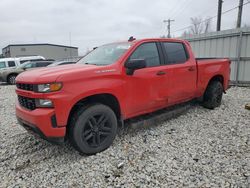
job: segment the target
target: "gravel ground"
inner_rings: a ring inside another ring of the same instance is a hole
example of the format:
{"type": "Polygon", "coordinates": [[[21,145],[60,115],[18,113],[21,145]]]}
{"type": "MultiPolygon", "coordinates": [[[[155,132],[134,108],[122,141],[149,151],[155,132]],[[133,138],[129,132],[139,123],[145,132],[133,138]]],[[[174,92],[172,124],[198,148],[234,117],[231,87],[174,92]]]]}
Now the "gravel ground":
{"type": "Polygon", "coordinates": [[[244,105],[250,101],[250,88],[231,88],[224,97],[221,107],[212,110],[208,110],[196,105],[191,108],[183,115],[158,124],[151,127],[127,128],[122,135],[118,136],[112,146],[104,152],[91,156],[82,156],[67,144],[60,146],[51,144],[45,141],[35,138],[18,125],[15,117],[14,102],[16,97],[13,86],[2,86],[0,88],[0,168],[0,187],[124,187],[250,187],[250,111],[244,109],[244,105]]]}

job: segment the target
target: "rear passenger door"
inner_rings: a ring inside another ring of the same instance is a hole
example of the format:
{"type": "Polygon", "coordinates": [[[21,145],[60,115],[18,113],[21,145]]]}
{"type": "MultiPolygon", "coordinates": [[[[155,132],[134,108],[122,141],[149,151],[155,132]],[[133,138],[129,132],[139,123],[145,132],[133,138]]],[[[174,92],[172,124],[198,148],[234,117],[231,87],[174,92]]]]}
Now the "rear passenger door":
{"type": "Polygon", "coordinates": [[[187,50],[186,49],[184,44],[180,42],[162,42],[162,47],[167,61],[166,62],[169,72],[170,73],[168,78],[170,82],[168,93],[169,98],[168,99],[170,104],[173,104],[191,99],[193,97],[196,90],[196,75],[197,77],[196,63],[195,61],[189,58],[189,55],[187,50]]]}

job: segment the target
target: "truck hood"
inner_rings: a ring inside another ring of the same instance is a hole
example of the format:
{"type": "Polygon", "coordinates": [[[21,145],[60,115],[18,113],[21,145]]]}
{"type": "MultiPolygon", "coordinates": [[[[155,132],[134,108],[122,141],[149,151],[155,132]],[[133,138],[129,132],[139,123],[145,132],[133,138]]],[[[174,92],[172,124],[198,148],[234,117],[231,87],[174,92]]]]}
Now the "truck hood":
{"type": "Polygon", "coordinates": [[[100,66],[93,65],[73,64],[69,65],[63,65],[54,67],[38,68],[40,69],[30,70],[26,71],[18,75],[16,79],[16,82],[27,83],[46,83],[55,82],[59,76],[67,74],[71,74],[73,75],[78,72],[88,71],[97,69],[99,68],[100,70],[100,66]]]}

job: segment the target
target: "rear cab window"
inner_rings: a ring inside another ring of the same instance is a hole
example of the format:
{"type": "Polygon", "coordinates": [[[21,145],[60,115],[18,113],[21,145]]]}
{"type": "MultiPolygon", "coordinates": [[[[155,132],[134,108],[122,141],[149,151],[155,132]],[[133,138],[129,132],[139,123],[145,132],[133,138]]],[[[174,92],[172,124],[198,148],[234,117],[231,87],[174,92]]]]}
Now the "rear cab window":
{"type": "Polygon", "coordinates": [[[176,64],[185,63],[188,59],[188,55],[185,48],[183,43],[179,42],[163,42],[163,47],[165,51],[167,58],[167,64],[176,64]]]}

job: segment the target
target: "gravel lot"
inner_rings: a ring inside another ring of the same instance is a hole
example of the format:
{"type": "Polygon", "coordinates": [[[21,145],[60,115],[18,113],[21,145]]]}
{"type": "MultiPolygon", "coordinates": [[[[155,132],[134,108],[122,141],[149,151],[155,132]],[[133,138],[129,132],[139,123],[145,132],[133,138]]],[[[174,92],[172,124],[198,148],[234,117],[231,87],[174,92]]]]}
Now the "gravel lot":
{"type": "Polygon", "coordinates": [[[67,144],[60,146],[51,144],[45,141],[36,138],[29,134],[21,127],[17,123],[15,116],[14,104],[16,98],[13,86],[0,85],[0,176],[0,187],[109,187],[207,187],[250,187],[250,111],[244,109],[244,105],[250,101],[250,88],[231,88],[224,97],[221,107],[214,110],[208,110],[196,105],[190,108],[185,114],[150,127],[127,128],[122,135],[117,137],[112,147],[103,152],[93,156],[82,156],[67,144]]]}

